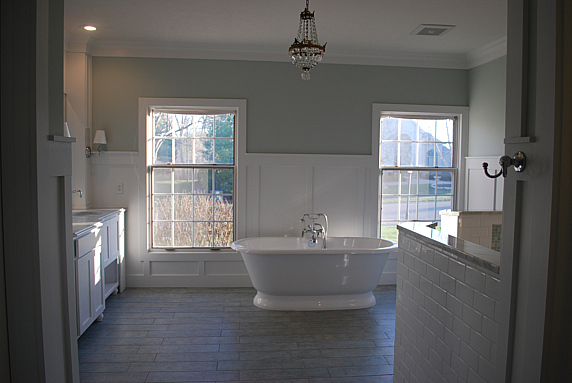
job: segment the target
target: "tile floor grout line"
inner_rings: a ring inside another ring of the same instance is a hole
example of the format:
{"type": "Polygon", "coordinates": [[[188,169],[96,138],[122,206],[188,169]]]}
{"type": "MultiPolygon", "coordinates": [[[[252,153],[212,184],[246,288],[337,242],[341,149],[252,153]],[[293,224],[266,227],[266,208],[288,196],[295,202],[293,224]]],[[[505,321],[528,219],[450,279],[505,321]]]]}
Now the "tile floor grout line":
{"type": "Polygon", "coordinates": [[[388,330],[395,322],[395,287],[375,289],[378,304],[371,309],[321,312],[271,312],[252,307],[253,289],[127,289],[124,293],[112,298],[108,306],[110,314],[108,321],[92,326],[78,342],[81,360],[80,373],[89,381],[121,381],[125,380],[143,382],[154,380],[190,382],[245,379],[252,381],[294,380],[298,382],[322,381],[387,380],[392,374],[394,332],[388,330]],[[127,361],[127,374],[114,376],[112,360],[120,369],[122,361],[127,361]],[[361,362],[366,355],[369,359],[365,364],[361,362]],[[152,358],[145,352],[153,352],[152,358]]]}

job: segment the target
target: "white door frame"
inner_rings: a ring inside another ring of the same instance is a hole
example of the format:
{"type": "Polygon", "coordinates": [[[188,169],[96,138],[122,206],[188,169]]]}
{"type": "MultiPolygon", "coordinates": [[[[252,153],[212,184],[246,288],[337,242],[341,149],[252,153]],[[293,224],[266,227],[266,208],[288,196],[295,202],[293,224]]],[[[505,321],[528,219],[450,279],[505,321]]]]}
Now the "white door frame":
{"type": "Polygon", "coordinates": [[[528,0],[508,0],[507,96],[506,109],[505,154],[511,156],[518,151],[523,151],[527,158],[527,167],[521,174],[509,169],[505,182],[503,202],[503,231],[500,272],[501,278],[500,304],[498,308],[499,319],[496,381],[501,382],[540,382],[544,331],[550,242],[551,238],[551,222],[554,133],[555,129],[556,38],[557,0],[547,0],[540,2],[528,0]]]}

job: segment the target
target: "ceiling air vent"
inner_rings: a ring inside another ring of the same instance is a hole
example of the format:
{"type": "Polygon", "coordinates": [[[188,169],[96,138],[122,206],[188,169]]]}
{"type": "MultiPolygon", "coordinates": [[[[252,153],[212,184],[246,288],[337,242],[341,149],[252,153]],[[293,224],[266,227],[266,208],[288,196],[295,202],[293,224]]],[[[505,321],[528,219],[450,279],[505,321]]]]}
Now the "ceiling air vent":
{"type": "Polygon", "coordinates": [[[428,36],[441,36],[443,35],[455,27],[454,25],[449,25],[427,24],[422,24],[410,33],[413,35],[428,36]]]}

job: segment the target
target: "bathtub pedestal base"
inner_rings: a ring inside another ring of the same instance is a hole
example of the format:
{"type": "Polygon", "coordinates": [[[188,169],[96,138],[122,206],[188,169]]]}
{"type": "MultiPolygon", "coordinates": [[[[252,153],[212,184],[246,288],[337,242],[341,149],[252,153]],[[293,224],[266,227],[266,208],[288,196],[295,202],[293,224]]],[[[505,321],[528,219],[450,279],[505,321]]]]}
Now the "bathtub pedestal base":
{"type": "Polygon", "coordinates": [[[306,296],[285,296],[271,295],[258,292],[253,301],[254,305],[260,308],[270,310],[293,311],[307,311],[330,310],[337,310],[360,309],[371,307],[375,305],[376,301],[372,291],[362,294],[340,295],[306,296]]]}

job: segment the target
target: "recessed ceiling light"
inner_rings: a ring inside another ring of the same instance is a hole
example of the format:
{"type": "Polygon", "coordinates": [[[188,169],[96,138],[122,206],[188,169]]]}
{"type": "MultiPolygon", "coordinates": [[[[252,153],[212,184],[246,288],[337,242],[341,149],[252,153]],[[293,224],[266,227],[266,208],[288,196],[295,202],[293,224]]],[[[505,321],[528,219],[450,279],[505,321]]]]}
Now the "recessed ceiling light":
{"type": "Polygon", "coordinates": [[[90,25],[85,25],[87,26],[83,26],[83,29],[87,31],[95,31],[98,29],[94,26],[90,25]]]}
{"type": "Polygon", "coordinates": [[[410,33],[413,35],[428,36],[441,36],[449,31],[455,27],[454,25],[449,25],[427,24],[422,24],[410,33]]]}

